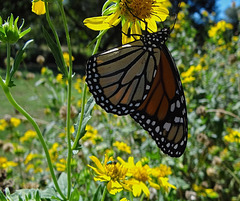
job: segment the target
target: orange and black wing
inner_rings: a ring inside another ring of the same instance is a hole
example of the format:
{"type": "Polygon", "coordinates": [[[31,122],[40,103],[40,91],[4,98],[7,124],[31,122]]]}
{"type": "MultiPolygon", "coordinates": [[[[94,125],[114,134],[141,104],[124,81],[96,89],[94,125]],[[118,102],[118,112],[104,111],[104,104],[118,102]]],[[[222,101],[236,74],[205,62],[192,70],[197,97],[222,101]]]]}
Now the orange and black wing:
{"type": "Polygon", "coordinates": [[[185,97],[180,78],[178,71],[171,55],[165,44],[161,46],[160,55],[160,61],[157,67],[157,72],[150,90],[147,97],[140,106],[136,109],[134,113],[131,113],[131,117],[143,127],[152,137],[155,141],[159,148],[165,153],[173,157],[178,157],[182,155],[186,147],[187,141],[188,130],[187,125],[187,113],[185,97]]]}
{"type": "Polygon", "coordinates": [[[124,46],[115,48],[93,56],[88,60],[86,72],[87,75],[86,80],[90,91],[93,95],[97,104],[99,105],[108,112],[120,115],[125,115],[134,112],[142,103],[146,98],[149,92],[155,76],[160,57],[160,51],[158,51],[151,53],[145,48],[142,40],[137,40],[124,46]]]}

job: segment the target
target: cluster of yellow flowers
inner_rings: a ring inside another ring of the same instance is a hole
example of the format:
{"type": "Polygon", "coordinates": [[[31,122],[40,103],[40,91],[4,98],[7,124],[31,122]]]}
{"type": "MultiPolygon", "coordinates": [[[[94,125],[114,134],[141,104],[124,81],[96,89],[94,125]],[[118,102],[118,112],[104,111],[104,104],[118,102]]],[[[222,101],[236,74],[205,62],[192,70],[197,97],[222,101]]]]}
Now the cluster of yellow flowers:
{"type": "Polygon", "coordinates": [[[170,168],[162,164],[158,167],[154,168],[150,168],[147,164],[143,165],[141,161],[138,161],[135,165],[133,157],[129,157],[126,163],[122,158],[118,157],[116,162],[112,157],[108,157],[106,153],[104,163],[102,164],[97,157],[91,155],[90,159],[95,163],[96,167],[89,165],[88,166],[94,170],[96,174],[94,178],[95,181],[107,182],[106,186],[109,193],[115,195],[115,194],[124,190],[132,192],[135,197],[141,196],[142,192],[149,198],[150,194],[149,187],[152,187],[158,190],[161,189],[168,193],[169,188],[177,189],[176,187],[168,182],[168,176],[172,173],[170,168]]]}
{"type": "Polygon", "coordinates": [[[0,119],[0,131],[4,131],[6,128],[13,127],[18,127],[20,125],[21,121],[20,119],[13,117],[12,117],[8,120],[4,119],[0,119]]]}
{"type": "Polygon", "coordinates": [[[84,142],[89,141],[93,144],[94,144],[95,146],[96,142],[101,142],[103,140],[101,136],[98,133],[97,129],[94,129],[91,125],[87,125],[86,127],[86,131],[87,131],[84,136],[83,136],[81,140],[84,142]]]}
{"type": "Polygon", "coordinates": [[[232,129],[233,128],[227,128],[227,130],[229,134],[225,136],[224,135],[224,140],[231,143],[235,142],[240,144],[240,131],[232,129]]]}
{"type": "Polygon", "coordinates": [[[197,66],[193,66],[193,65],[189,67],[187,71],[181,73],[182,81],[183,85],[185,83],[190,83],[196,79],[194,76],[194,73],[197,72],[201,71],[203,68],[199,63],[197,66]]]}

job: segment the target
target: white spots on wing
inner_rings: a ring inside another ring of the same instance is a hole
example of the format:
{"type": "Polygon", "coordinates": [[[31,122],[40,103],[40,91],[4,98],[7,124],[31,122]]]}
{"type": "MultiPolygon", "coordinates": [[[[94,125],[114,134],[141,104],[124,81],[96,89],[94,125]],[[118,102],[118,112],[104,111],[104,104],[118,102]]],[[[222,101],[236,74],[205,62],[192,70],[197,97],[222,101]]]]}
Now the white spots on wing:
{"type": "Polygon", "coordinates": [[[166,131],[169,131],[171,126],[171,123],[167,122],[166,122],[163,127],[166,131]]]}

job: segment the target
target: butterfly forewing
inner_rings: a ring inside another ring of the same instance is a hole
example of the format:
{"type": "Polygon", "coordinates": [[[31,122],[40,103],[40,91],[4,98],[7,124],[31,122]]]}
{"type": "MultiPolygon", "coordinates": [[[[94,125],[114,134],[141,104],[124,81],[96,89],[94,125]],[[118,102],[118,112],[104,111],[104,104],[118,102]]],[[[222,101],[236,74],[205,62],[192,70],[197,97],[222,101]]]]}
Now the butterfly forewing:
{"type": "Polygon", "coordinates": [[[138,40],[118,48],[111,49],[100,54],[92,56],[88,61],[87,66],[87,76],[86,81],[89,87],[90,92],[92,93],[97,103],[108,112],[120,115],[125,115],[135,111],[146,97],[149,91],[156,73],[157,65],[160,61],[155,58],[160,58],[160,52],[159,50],[152,54],[151,54],[145,49],[142,41],[138,40]]]}

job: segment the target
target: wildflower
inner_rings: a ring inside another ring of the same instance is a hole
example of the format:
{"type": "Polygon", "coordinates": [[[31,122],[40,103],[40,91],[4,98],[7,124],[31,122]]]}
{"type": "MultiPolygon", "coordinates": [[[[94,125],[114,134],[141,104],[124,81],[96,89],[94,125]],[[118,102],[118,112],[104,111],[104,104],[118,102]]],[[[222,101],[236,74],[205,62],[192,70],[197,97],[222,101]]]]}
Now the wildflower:
{"type": "MultiPolygon", "coordinates": [[[[60,117],[61,119],[66,120],[67,114],[67,106],[65,105],[61,107],[59,111],[60,117]]],[[[70,118],[73,119],[75,118],[78,113],[77,109],[73,106],[71,104],[70,111],[70,118]]]]}
{"type": "Polygon", "coordinates": [[[63,84],[63,75],[59,73],[58,75],[57,73],[56,80],[57,82],[61,84],[63,84]]]}
{"type": "Polygon", "coordinates": [[[155,168],[152,168],[152,175],[155,177],[165,177],[172,174],[171,168],[163,164],[160,164],[160,166],[155,168]]]}
{"type": "MultiPolygon", "coordinates": [[[[70,62],[69,53],[65,52],[64,51],[63,56],[64,60],[67,66],[70,66],[69,60],[70,62]]],[[[73,62],[75,58],[72,56],[72,60],[73,62]]]]}
{"type": "Polygon", "coordinates": [[[135,165],[134,163],[134,159],[133,157],[129,157],[128,160],[128,162],[126,162],[122,159],[119,156],[118,159],[122,165],[123,164],[126,167],[128,167],[128,174],[126,174],[132,178],[129,181],[130,185],[131,184],[133,192],[133,195],[136,197],[140,196],[142,192],[149,198],[150,194],[150,192],[146,184],[148,183],[150,186],[156,189],[160,189],[160,186],[152,181],[151,174],[151,168],[147,165],[142,166],[142,165],[141,161],[138,161],[135,165]]]}
{"type": "Polygon", "coordinates": [[[104,4],[102,15],[103,16],[88,18],[84,20],[84,24],[89,28],[93,30],[99,31],[108,29],[118,25],[121,21],[122,27],[122,32],[126,34],[122,34],[122,43],[124,44],[132,41],[135,39],[132,37],[127,37],[126,35],[130,29],[130,34],[140,35],[142,34],[141,29],[145,30],[145,21],[147,24],[150,32],[157,32],[157,26],[156,21],[161,22],[165,21],[169,13],[167,7],[170,3],[164,3],[165,0],[149,0],[151,1],[133,0],[128,1],[126,0],[111,0],[104,4]]]}
{"type": "Polygon", "coordinates": [[[109,193],[114,195],[118,192],[120,192],[125,189],[126,190],[131,191],[131,189],[125,179],[128,169],[128,168],[122,165],[119,163],[114,164],[116,163],[107,164],[109,160],[110,161],[114,161],[114,160],[111,156],[109,159],[107,155],[105,155],[104,163],[102,165],[98,158],[94,157],[96,156],[91,156],[90,159],[94,162],[97,167],[98,168],[88,165],[88,167],[92,168],[97,175],[94,179],[96,181],[107,182],[107,189],[109,193]]]}
{"type": "Polygon", "coordinates": [[[46,61],[45,60],[44,56],[40,55],[38,55],[36,59],[36,62],[40,64],[40,65],[44,65],[42,64],[46,61]]]}
{"type": "Polygon", "coordinates": [[[3,119],[0,119],[0,131],[4,131],[5,130],[7,126],[7,122],[3,119]]]}
{"type": "Polygon", "coordinates": [[[32,12],[33,12],[38,15],[42,15],[46,13],[45,6],[45,2],[40,0],[39,1],[33,0],[32,3],[32,12]]]}
{"type": "Polygon", "coordinates": [[[20,125],[21,121],[20,119],[13,117],[11,117],[10,120],[10,124],[14,127],[18,127],[20,125]]]}
{"type": "Polygon", "coordinates": [[[170,188],[176,189],[176,187],[168,182],[169,178],[165,177],[159,177],[158,180],[159,184],[161,187],[162,188],[166,191],[164,192],[168,192],[169,191],[169,187],[170,188]]]}
{"type": "Polygon", "coordinates": [[[50,150],[49,148],[49,151],[50,157],[52,161],[56,161],[58,157],[58,150],[59,144],[58,143],[54,143],[51,148],[50,150]]]}
{"type": "Polygon", "coordinates": [[[23,135],[20,139],[20,142],[24,143],[23,142],[31,140],[31,139],[36,137],[37,133],[36,132],[32,130],[29,130],[25,132],[24,137],[23,135]]]}
{"type": "Polygon", "coordinates": [[[199,186],[195,184],[193,185],[193,189],[197,194],[198,195],[205,197],[216,198],[218,198],[218,193],[214,191],[215,190],[209,188],[205,188],[201,186],[199,186]]]}
{"type": "Polygon", "coordinates": [[[208,13],[205,9],[204,11],[203,9],[202,14],[204,17],[208,17],[209,14],[208,13]]]}
{"type": "Polygon", "coordinates": [[[118,149],[119,150],[125,152],[129,154],[131,154],[131,149],[126,143],[117,141],[114,143],[113,142],[113,146],[117,147],[118,149]]]}
{"type": "Polygon", "coordinates": [[[229,134],[225,136],[224,135],[224,140],[231,143],[236,142],[236,143],[240,143],[240,131],[232,129],[233,128],[227,128],[227,130],[229,134]]]}
{"type": "Polygon", "coordinates": [[[17,163],[12,161],[8,161],[6,157],[4,157],[0,156],[0,169],[6,169],[10,167],[14,167],[18,165],[17,163]]]}
{"type": "Polygon", "coordinates": [[[24,163],[26,165],[27,164],[34,159],[39,157],[42,155],[30,153],[26,156],[24,163]]]}
{"type": "Polygon", "coordinates": [[[79,93],[83,92],[82,91],[81,87],[81,83],[83,83],[83,80],[81,78],[77,78],[76,82],[74,83],[74,87],[78,92],[79,93]]]}
{"type": "Polygon", "coordinates": [[[2,24],[2,19],[0,15],[0,41],[11,44],[17,43],[16,42],[25,35],[30,32],[31,28],[29,28],[26,30],[22,32],[21,31],[22,28],[24,24],[24,20],[22,23],[20,27],[18,29],[17,24],[19,17],[18,17],[14,20],[13,14],[11,14],[11,17],[8,17],[7,22],[6,20],[4,24],[2,24]]]}
{"type": "Polygon", "coordinates": [[[87,131],[83,137],[82,136],[82,141],[84,142],[88,140],[89,142],[90,140],[92,144],[96,144],[98,142],[103,140],[101,136],[98,133],[97,129],[94,129],[91,125],[87,125],[86,127],[86,131],[87,131]]]}
{"type": "Polygon", "coordinates": [[[66,169],[66,160],[62,158],[63,159],[58,160],[60,161],[56,163],[56,167],[57,171],[64,172],[66,169]]]}

